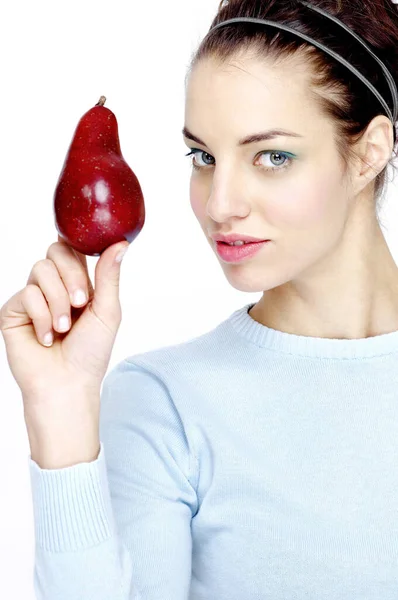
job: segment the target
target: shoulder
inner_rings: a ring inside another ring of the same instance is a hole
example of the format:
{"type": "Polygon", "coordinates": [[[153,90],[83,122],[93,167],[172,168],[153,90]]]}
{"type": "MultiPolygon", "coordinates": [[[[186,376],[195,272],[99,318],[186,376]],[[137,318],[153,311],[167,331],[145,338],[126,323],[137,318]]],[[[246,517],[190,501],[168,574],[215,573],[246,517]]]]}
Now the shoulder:
{"type": "Polygon", "coordinates": [[[132,355],[126,357],[123,362],[125,366],[130,365],[144,369],[165,377],[182,375],[186,370],[199,369],[203,368],[206,363],[215,356],[228,330],[228,318],[210,330],[195,337],[183,341],[179,343],[156,348],[145,352],[132,355]]]}
{"type": "MultiPolygon", "coordinates": [[[[161,396],[174,404],[183,412],[189,412],[194,404],[203,406],[203,398],[209,395],[214,387],[214,378],[219,380],[220,372],[227,373],[229,369],[234,368],[237,359],[231,360],[230,349],[238,344],[239,336],[231,324],[231,315],[226,318],[208,331],[179,343],[156,348],[148,351],[127,356],[109,371],[104,381],[103,395],[107,397],[109,391],[114,395],[123,396],[129,399],[129,402],[140,401],[148,403],[150,397],[158,407],[161,396]]],[[[233,315],[242,310],[238,309],[233,315]]]]}

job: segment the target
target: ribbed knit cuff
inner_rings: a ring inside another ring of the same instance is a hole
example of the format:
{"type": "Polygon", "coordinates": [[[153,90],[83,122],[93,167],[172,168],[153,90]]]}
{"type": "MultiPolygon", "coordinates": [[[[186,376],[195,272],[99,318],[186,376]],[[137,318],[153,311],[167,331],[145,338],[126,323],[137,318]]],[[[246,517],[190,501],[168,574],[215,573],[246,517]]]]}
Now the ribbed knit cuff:
{"type": "Polygon", "coordinates": [[[35,535],[36,543],[42,548],[51,552],[60,552],[75,551],[97,545],[108,539],[115,534],[116,530],[111,502],[105,459],[104,449],[102,443],[98,458],[94,461],[59,469],[42,469],[28,456],[33,504],[35,535]]]}

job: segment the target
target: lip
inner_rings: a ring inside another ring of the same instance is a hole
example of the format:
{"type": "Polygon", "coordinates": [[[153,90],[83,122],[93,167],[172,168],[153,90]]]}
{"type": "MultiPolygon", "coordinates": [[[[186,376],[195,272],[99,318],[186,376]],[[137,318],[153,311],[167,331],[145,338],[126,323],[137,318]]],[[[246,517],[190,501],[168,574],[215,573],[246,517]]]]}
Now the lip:
{"type": "Polygon", "coordinates": [[[218,234],[214,234],[210,236],[215,242],[219,242],[232,243],[238,241],[242,241],[250,243],[271,241],[264,238],[260,238],[252,237],[244,234],[234,233],[227,235],[218,234]]]}
{"type": "Polygon", "coordinates": [[[222,260],[229,263],[239,263],[252,257],[256,255],[259,251],[270,243],[269,239],[268,241],[264,241],[249,243],[239,246],[231,246],[225,243],[221,242],[215,242],[216,251],[222,260]]]}

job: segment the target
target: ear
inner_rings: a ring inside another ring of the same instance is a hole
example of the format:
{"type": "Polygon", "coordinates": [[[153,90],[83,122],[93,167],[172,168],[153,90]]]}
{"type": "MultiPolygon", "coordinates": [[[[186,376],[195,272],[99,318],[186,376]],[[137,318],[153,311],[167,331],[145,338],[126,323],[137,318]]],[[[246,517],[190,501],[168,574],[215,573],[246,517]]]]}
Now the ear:
{"type": "Polygon", "coordinates": [[[376,178],[379,173],[385,168],[392,156],[394,146],[393,133],[393,127],[392,123],[386,116],[378,115],[369,124],[365,132],[358,143],[355,151],[359,158],[358,167],[354,176],[356,191],[358,193],[376,178]]]}

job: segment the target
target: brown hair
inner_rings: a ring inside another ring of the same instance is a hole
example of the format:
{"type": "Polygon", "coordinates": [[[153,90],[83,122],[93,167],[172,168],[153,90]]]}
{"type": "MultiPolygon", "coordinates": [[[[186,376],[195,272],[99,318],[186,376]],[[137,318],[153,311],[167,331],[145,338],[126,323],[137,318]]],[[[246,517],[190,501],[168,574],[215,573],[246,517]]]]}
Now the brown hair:
{"type": "MultiPolygon", "coordinates": [[[[274,60],[291,56],[299,50],[304,53],[311,68],[311,90],[324,114],[335,121],[336,129],[336,139],[337,149],[344,165],[348,166],[349,159],[355,157],[351,147],[360,139],[373,117],[386,114],[377,97],[346,67],[319,49],[289,32],[251,23],[235,23],[208,32],[191,59],[190,67],[187,75],[200,60],[211,57],[222,63],[241,52],[249,51],[254,58],[261,59],[266,56],[274,60]],[[316,94],[317,89],[330,94],[316,94]]],[[[306,7],[297,0],[230,0],[225,6],[223,0],[209,29],[230,18],[247,17],[273,20],[292,27],[322,43],[342,56],[358,69],[376,88],[393,112],[393,103],[390,89],[381,68],[361,44],[340,26],[306,7]]],[[[390,71],[395,81],[398,82],[398,8],[389,0],[312,0],[311,4],[319,7],[340,19],[364,40],[390,71]]],[[[392,158],[375,180],[375,198],[379,199],[385,187],[388,164],[394,168],[393,160],[397,155],[397,124],[394,124],[394,149],[392,158]]]]}

